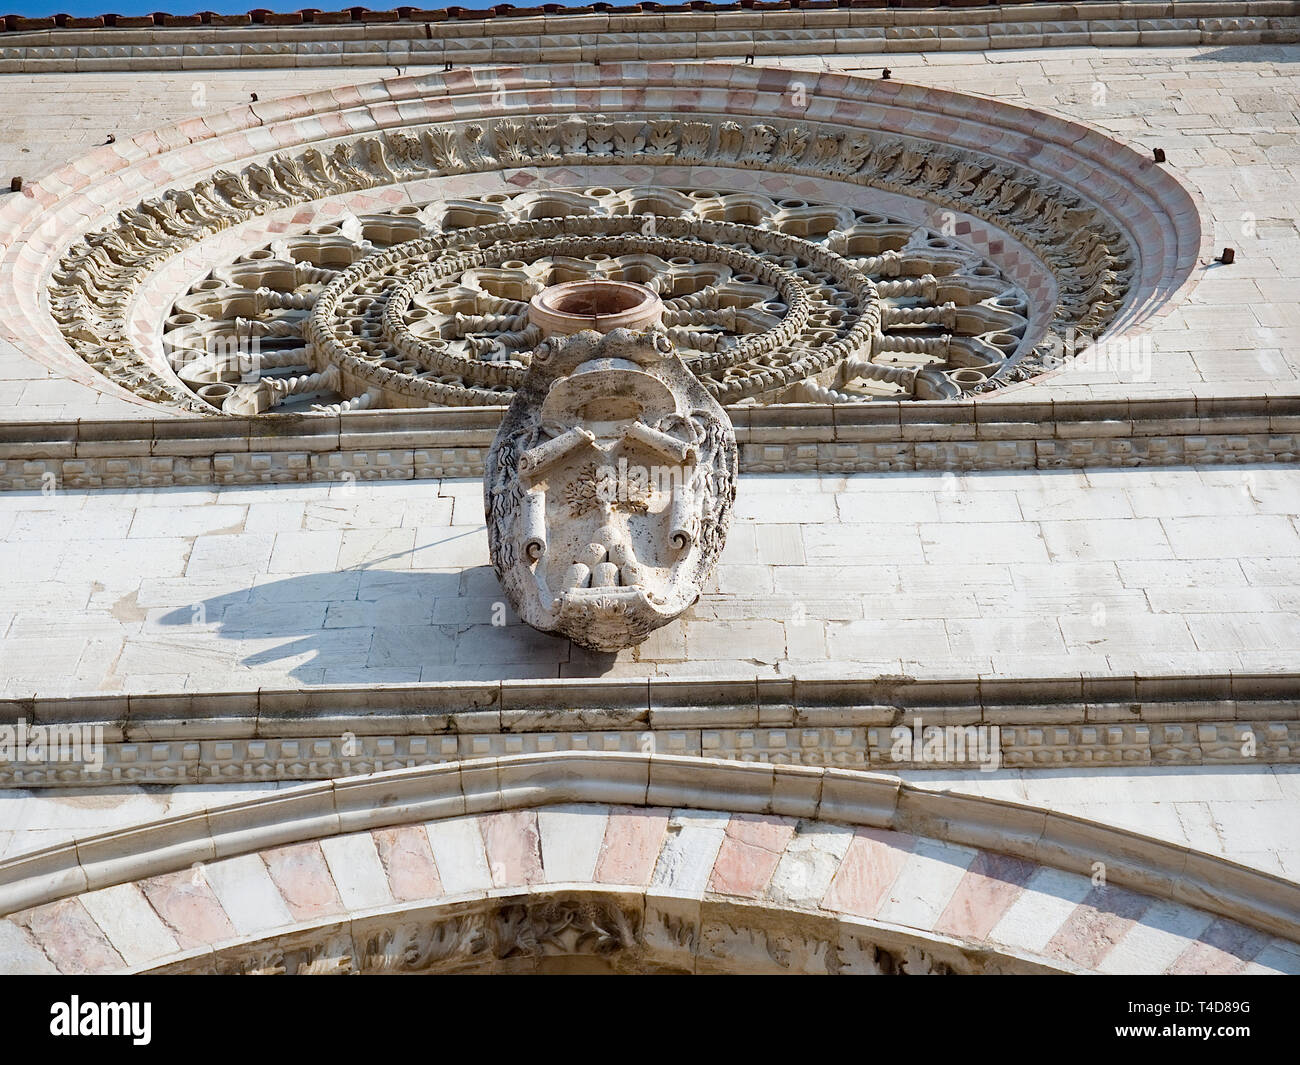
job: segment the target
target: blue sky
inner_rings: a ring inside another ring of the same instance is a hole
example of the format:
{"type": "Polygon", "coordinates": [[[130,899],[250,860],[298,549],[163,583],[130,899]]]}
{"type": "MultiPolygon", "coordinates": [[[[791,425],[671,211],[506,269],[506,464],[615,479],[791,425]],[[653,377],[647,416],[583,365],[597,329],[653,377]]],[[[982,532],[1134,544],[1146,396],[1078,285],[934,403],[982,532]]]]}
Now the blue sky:
{"type": "MultiPolygon", "coordinates": [[[[70,0],[47,2],[43,0],[0,0],[0,14],[15,14],[30,17],[42,17],[58,14],[92,16],[110,12],[122,15],[142,15],[162,11],[173,14],[190,14],[202,11],[213,11],[223,13],[241,13],[260,8],[280,12],[291,12],[310,7],[326,10],[342,10],[354,6],[364,6],[375,10],[392,9],[401,6],[423,7],[429,9],[451,6],[478,9],[494,6],[497,0],[421,0],[420,4],[405,0],[397,0],[390,4],[373,0],[369,3],[349,3],[344,0],[301,0],[297,2],[281,3],[252,0],[246,3],[224,3],[219,0],[199,0],[189,3],[160,0],[70,0]]],[[[517,6],[533,6],[526,0],[513,0],[517,6]]],[[[537,4],[555,0],[536,0],[537,4]]]]}

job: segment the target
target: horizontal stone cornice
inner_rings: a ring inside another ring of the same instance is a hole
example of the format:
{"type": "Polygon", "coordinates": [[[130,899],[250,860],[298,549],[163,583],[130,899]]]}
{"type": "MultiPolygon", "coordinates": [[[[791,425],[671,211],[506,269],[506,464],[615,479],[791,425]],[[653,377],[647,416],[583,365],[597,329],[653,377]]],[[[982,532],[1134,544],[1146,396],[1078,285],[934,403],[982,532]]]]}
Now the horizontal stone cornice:
{"type": "Polygon", "coordinates": [[[0,701],[0,727],[77,729],[84,742],[103,742],[103,762],[97,769],[44,755],[0,762],[0,786],[35,788],[324,779],[482,757],[572,751],[655,752],[744,762],[877,770],[977,768],[981,755],[970,743],[981,738],[988,767],[1014,769],[1293,764],[1300,761],[1300,677],[1288,673],[1195,676],[1066,676],[1051,678],[967,677],[920,679],[908,677],[714,680],[642,679],[471,682],[230,692],[14,698],[0,701]],[[896,750],[897,727],[913,730],[919,741],[930,726],[956,730],[952,750],[936,754],[896,750]]]}
{"type": "Polygon", "coordinates": [[[409,66],[503,62],[559,62],[757,55],[825,55],[1047,47],[1207,45],[1292,42],[1300,39],[1300,6],[1292,0],[1216,0],[1168,2],[995,3],[933,2],[923,7],[889,8],[883,0],[856,0],[852,7],[813,8],[784,2],[743,10],[737,5],[711,5],[701,9],[640,9],[639,4],[612,10],[462,12],[455,18],[446,10],[411,11],[405,20],[395,10],[316,13],[312,22],[301,13],[267,14],[257,23],[250,14],[210,15],[210,21],[166,15],[137,18],[46,19],[0,18],[0,72],[123,71],[399,64],[409,66]]]}
{"type": "MultiPolygon", "coordinates": [[[[1104,401],[928,402],[730,408],[745,473],[1032,469],[1296,462],[1300,457],[1300,396],[1181,398],[1104,401]]],[[[0,424],[0,491],[219,484],[291,483],[479,476],[504,408],[483,407],[250,418],[179,417],[57,423],[0,424]]]]}

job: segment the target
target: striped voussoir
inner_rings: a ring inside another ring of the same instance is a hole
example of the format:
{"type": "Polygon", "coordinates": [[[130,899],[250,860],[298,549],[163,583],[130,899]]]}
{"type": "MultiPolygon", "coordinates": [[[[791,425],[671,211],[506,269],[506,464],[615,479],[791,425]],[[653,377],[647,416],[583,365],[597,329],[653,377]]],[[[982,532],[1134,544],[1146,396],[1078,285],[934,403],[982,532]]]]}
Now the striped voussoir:
{"type": "Polygon", "coordinates": [[[470,969],[555,953],[583,953],[582,942],[608,957],[634,952],[643,968],[819,972],[1300,973],[1300,945],[1218,915],[1107,883],[1103,867],[1090,878],[993,851],[902,832],[769,815],[597,804],[567,804],[456,817],[281,845],[39,905],[0,919],[0,968],[7,972],[364,971],[437,967],[470,969]],[[520,928],[547,928],[547,936],[502,939],[520,928]],[[867,964],[859,956],[862,942],[872,944],[867,964]]]}

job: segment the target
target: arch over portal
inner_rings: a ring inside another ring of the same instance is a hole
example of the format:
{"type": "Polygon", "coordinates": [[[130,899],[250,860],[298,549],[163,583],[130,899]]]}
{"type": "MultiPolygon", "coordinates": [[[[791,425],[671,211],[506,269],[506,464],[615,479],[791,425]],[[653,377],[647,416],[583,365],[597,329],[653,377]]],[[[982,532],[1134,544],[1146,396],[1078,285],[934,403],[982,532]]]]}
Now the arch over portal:
{"type": "Polygon", "coordinates": [[[1300,972],[1296,884],[1124,831],[1018,804],[925,791],[881,775],[661,756],[555,754],[461,762],[324,782],[105,835],[0,863],[0,933],[10,965],[23,972],[327,972],[500,970],[595,965],[616,971],[875,972],[1300,972]]]}

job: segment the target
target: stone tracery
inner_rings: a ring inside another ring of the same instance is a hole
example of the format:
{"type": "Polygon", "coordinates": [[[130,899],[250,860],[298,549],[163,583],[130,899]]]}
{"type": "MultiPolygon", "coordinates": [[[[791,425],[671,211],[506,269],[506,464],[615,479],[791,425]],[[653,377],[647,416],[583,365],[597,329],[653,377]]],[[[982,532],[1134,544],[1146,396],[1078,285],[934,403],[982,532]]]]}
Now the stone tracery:
{"type": "MultiPolygon", "coordinates": [[[[729,403],[752,397],[842,402],[862,394],[922,394],[935,398],[991,389],[1033,375],[1060,345],[1060,334],[1069,329],[1096,336],[1118,312],[1134,275],[1135,253],[1127,237],[1099,207],[1041,175],[972,151],[815,124],[742,122],[699,114],[688,119],[533,116],[395,131],[269,157],[236,173],[221,171],[186,190],[174,190],[119,215],[116,226],[90,234],[66,253],[50,289],[50,307],[67,340],[94,366],[144,397],[205,412],[232,396],[231,382],[190,375],[203,400],[141,356],[131,343],[125,323],[133,292],[178,246],[265,213],[313,199],[440,174],[479,172],[505,167],[637,163],[718,166],[811,175],[903,193],[989,220],[1033,249],[1057,276],[1059,295],[1052,317],[1053,334],[1011,360],[1004,356],[1021,345],[1014,331],[993,330],[1000,368],[989,373],[996,360],[969,355],[935,388],[917,386],[918,375],[870,370],[867,377],[814,373],[800,395],[772,396],[773,389],[796,384],[810,375],[775,378],[760,368],[756,384],[725,377],[710,390],[729,403]]],[[[263,409],[284,396],[326,392],[340,383],[329,365],[296,366],[281,351],[266,368],[284,371],[262,389],[262,397],[232,404],[237,411],[263,409]]],[[[253,321],[271,309],[304,309],[305,296],[259,287],[245,298],[241,317],[253,321]]],[[[890,254],[923,251],[941,262],[954,243],[931,233],[921,247],[889,246],[867,255],[887,278],[897,264],[890,254]]],[[[817,234],[811,255],[855,251],[842,225],[817,234]]],[[[386,224],[395,238],[444,240],[445,234],[424,238],[417,210],[386,224]]],[[[285,263],[293,287],[317,284],[326,265],[285,263]]],[[[810,206],[787,203],[779,207],[789,240],[808,219],[799,213],[810,206]]],[[[892,324],[949,326],[944,311],[937,323],[912,306],[892,324]]],[[[388,396],[368,388],[339,394],[344,402],[362,406],[388,396]]],[[[677,328],[708,335],[718,332],[716,318],[687,319],[677,328]]],[[[935,355],[947,347],[924,343],[904,355],[935,355]]],[[[655,190],[651,217],[670,199],[671,190],[655,190]]],[[[411,398],[417,406],[430,402],[423,384],[411,398]]],[[[289,334],[266,330],[275,350],[289,334]]],[[[504,396],[477,398],[477,402],[504,402],[504,396]]],[[[992,310],[1024,311],[1019,304],[992,310]]],[[[831,357],[837,368],[849,360],[831,357]]]]}
{"type": "Polygon", "coordinates": [[[439,203],[346,221],[353,239],[332,226],[260,249],[203,282],[177,303],[165,343],[182,379],[227,411],[263,410],[304,394],[349,405],[500,404],[521,381],[539,333],[524,320],[527,300],[546,285],[592,277],[648,284],[666,301],[668,332],[711,393],[724,402],[810,400],[849,402],[892,397],[951,398],[1006,373],[1023,351],[1028,297],[991,264],[930,230],[842,207],[702,190],[691,193],[648,188],[546,191],[439,203]],[[258,375],[222,355],[243,348],[250,336],[259,339],[258,375]],[[393,247],[386,242],[415,231],[429,234],[393,247]],[[351,255],[355,262],[344,271],[331,266],[351,255]]]}

